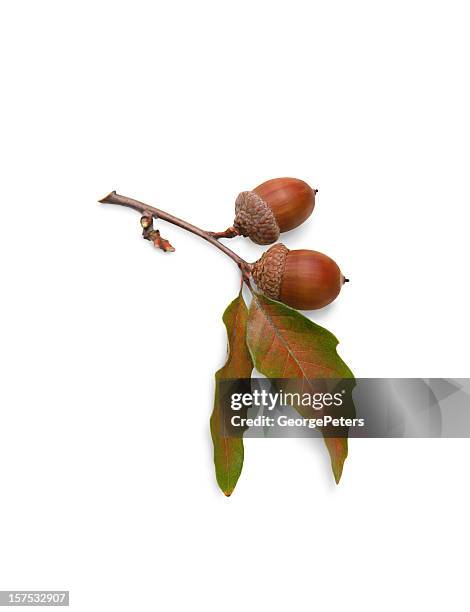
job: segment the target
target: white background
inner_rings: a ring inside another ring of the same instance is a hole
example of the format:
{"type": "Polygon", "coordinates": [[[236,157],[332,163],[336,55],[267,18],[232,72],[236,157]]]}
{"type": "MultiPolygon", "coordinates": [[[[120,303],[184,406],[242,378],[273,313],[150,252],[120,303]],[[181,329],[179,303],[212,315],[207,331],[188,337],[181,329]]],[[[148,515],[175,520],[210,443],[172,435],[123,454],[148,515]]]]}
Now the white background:
{"type": "MultiPolygon", "coordinates": [[[[70,589],[74,611],[164,610],[317,609],[463,609],[468,567],[468,440],[353,440],[340,485],[335,486],[324,447],[305,440],[248,440],[244,472],[232,497],[227,500],[215,486],[208,423],[212,407],[213,375],[224,361],[225,337],[221,314],[240,286],[236,267],[228,258],[197,238],[162,223],[162,232],[177,248],[166,256],[141,239],[136,212],[95,203],[111,189],[142,199],[209,229],[220,230],[232,223],[235,194],[274,176],[297,176],[319,188],[316,210],[307,224],[282,238],[287,246],[318,249],[334,257],[351,280],[335,303],[313,317],[339,336],[339,352],[357,376],[469,376],[468,269],[470,100],[468,74],[469,22],[466,2],[354,2],[270,1],[66,2],[3,2],[0,16],[1,86],[1,236],[2,284],[0,422],[0,589],[70,589]]],[[[253,262],[263,249],[238,238],[231,246],[253,262]]]]}

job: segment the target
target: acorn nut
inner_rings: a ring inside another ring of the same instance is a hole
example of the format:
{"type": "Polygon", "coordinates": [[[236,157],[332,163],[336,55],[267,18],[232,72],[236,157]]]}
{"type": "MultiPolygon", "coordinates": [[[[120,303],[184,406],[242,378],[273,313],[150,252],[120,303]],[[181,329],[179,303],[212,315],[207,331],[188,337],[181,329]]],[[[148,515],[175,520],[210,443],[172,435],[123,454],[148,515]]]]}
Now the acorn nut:
{"type": "Polygon", "coordinates": [[[336,263],[328,256],[320,252],[309,250],[290,250],[282,244],[276,244],[267,250],[258,261],[253,264],[252,275],[259,289],[270,298],[283,302],[291,307],[303,310],[310,310],[322,308],[333,301],[338,295],[344,282],[347,282],[336,263]]]}
{"type": "Polygon", "coordinates": [[[303,223],[312,214],[315,204],[315,197],[316,191],[303,181],[295,178],[277,178],[266,181],[251,191],[244,191],[239,194],[235,203],[235,210],[236,214],[233,227],[236,234],[247,236],[254,242],[258,244],[272,244],[279,238],[279,234],[293,229],[303,223]]]}

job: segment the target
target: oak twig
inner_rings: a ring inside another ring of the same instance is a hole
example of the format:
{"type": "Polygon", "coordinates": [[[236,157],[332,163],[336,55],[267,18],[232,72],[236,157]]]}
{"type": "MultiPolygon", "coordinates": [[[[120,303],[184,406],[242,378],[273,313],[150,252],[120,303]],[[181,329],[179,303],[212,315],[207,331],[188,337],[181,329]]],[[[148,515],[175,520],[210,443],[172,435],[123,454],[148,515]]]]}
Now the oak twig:
{"type": "MultiPolygon", "coordinates": [[[[213,233],[205,231],[160,209],[150,206],[132,198],[118,194],[114,190],[99,201],[100,203],[113,204],[131,208],[141,213],[142,219],[160,219],[175,225],[200,237],[208,242],[223,252],[235,262],[241,271],[244,280],[250,287],[251,264],[247,262],[234,252],[223,244],[219,242],[213,233]]],[[[150,239],[160,238],[159,235],[151,234],[152,231],[156,232],[148,221],[144,221],[143,227],[144,231],[144,238],[150,239]]],[[[155,245],[162,248],[159,244],[155,245]]]]}

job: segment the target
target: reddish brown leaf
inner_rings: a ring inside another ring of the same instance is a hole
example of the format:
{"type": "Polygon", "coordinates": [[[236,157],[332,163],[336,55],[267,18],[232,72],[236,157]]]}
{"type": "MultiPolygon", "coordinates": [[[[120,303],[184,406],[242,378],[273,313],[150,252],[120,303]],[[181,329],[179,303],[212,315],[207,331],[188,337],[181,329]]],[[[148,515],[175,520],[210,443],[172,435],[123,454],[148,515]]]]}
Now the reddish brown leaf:
{"type": "MultiPolygon", "coordinates": [[[[307,386],[309,379],[342,378],[353,378],[353,374],[336,352],[337,340],[329,331],[317,325],[294,309],[259,294],[253,293],[253,298],[250,308],[247,326],[247,343],[256,369],[269,378],[289,378],[302,379],[307,386]]],[[[348,450],[348,438],[339,438],[323,437],[331,458],[332,468],[336,482],[339,482],[348,450]]],[[[302,407],[294,406],[301,413],[302,407]]]]}

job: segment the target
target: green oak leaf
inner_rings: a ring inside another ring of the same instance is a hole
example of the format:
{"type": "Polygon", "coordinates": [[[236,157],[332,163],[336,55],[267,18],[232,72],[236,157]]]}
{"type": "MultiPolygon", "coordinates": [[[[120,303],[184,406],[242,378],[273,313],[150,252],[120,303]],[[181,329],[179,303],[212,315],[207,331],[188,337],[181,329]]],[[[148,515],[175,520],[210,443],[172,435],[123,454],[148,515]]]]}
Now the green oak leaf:
{"type": "Polygon", "coordinates": [[[216,384],[214,406],[210,421],[210,426],[214,450],[214,459],[217,482],[220,488],[226,496],[231,496],[243,468],[244,452],[243,439],[223,435],[221,423],[221,416],[222,410],[220,402],[220,395],[217,382],[224,379],[250,378],[253,367],[252,360],[246,344],[246,330],[248,311],[240,290],[238,297],[228,306],[223,315],[223,321],[226,327],[228,340],[228,354],[226,364],[215,374],[216,384]]]}

